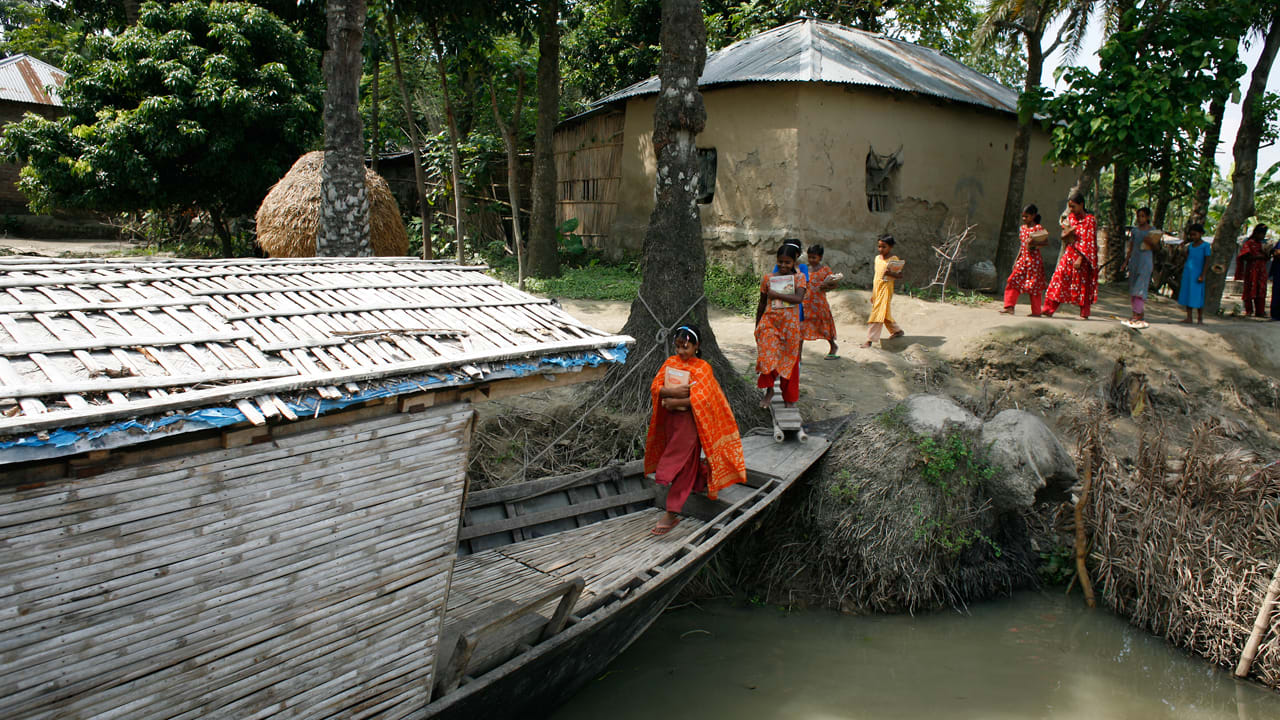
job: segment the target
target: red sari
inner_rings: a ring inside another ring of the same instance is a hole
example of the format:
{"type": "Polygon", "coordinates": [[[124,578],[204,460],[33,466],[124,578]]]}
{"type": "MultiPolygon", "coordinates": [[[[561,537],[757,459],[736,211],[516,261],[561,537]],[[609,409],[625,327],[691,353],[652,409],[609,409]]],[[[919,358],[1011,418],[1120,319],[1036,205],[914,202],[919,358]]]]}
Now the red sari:
{"type": "Polygon", "coordinates": [[[698,358],[684,359],[671,355],[659,370],[651,384],[653,411],[646,440],[644,460],[645,473],[659,473],[664,460],[667,466],[660,471],[670,482],[684,480],[694,483],[705,478],[708,499],[716,499],[719,490],[732,484],[745,482],[746,472],[741,440],[736,421],[708,363],[698,358]],[[661,406],[659,393],[664,384],[668,366],[689,372],[691,405],[688,411],[668,411],[661,406]],[[708,477],[703,478],[696,464],[699,449],[706,454],[710,472],[708,477]],[[673,442],[672,434],[681,436],[678,452],[667,453],[668,444],[673,442]],[[667,424],[677,415],[689,416],[675,419],[678,425],[669,429],[667,424]],[[697,436],[689,437],[689,424],[697,436]],[[683,422],[692,417],[692,423],[683,422]]]}
{"type": "Polygon", "coordinates": [[[1266,286],[1268,278],[1267,269],[1267,258],[1260,241],[1251,237],[1246,240],[1237,257],[1235,276],[1242,281],[1242,296],[1245,315],[1266,316],[1264,308],[1267,290],[1266,286]]]}
{"type": "Polygon", "coordinates": [[[1081,316],[1087,318],[1089,314],[1089,308],[1097,299],[1098,271],[1098,253],[1096,233],[1096,221],[1093,215],[1086,214],[1078,217],[1070,213],[1067,217],[1070,227],[1075,230],[1070,243],[1065,245],[1048,288],[1044,312],[1049,315],[1053,314],[1059,304],[1064,303],[1077,304],[1081,309],[1081,316]],[[1075,264],[1078,259],[1082,261],[1078,269],[1075,264]]]}
{"type": "Polygon", "coordinates": [[[1034,226],[1021,226],[1019,230],[1020,250],[1007,282],[1006,290],[1018,289],[1019,294],[1026,293],[1038,299],[1046,290],[1046,283],[1043,259],[1039,248],[1030,245],[1030,234],[1044,229],[1038,224],[1034,226]]]}

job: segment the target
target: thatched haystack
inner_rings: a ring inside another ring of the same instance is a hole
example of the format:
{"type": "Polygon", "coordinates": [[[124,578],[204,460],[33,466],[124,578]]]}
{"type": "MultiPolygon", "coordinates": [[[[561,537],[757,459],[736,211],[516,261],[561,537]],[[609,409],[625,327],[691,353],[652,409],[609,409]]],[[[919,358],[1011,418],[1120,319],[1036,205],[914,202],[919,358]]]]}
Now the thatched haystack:
{"type": "MultiPolygon", "coordinates": [[[[271,188],[256,214],[257,242],[271,257],[311,257],[315,255],[320,222],[322,151],[313,151],[299,158],[284,177],[271,188]]],[[[373,171],[366,169],[366,183],[370,205],[370,238],[373,254],[379,256],[406,256],[409,250],[408,236],[397,204],[387,182],[373,171]]]]}
{"type": "Polygon", "coordinates": [[[965,605],[1035,584],[1035,560],[1026,519],[1017,513],[996,513],[984,491],[983,473],[1000,471],[989,464],[977,433],[956,427],[928,440],[907,428],[893,411],[883,416],[850,422],[834,439],[832,446],[805,486],[796,488],[749,542],[728,547],[715,571],[725,577],[724,589],[744,590],[771,603],[793,606],[822,606],[853,613],[918,612],[965,605]],[[921,473],[932,456],[935,472],[921,473]]]}
{"type": "MultiPolygon", "coordinates": [[[[1236,668],[1280,556],[1280,464],[1267,462],[1254,453],[1227,446],[1219,424],[1211,420],[1196,427],[1187,446],[1171,456],[1160,428],[1151,428],[1141,439],[1132,468],[1122,467],[1101,442],[1093,447],[1102,459],[1085,516],[1091,547],[1090,572],[1105,604],[1134,623],[1225,668],[1236,668]]],[[[1280,687],[1280,624],[1273,618],[1249,673],[1273,688],[1280,687]]]]}

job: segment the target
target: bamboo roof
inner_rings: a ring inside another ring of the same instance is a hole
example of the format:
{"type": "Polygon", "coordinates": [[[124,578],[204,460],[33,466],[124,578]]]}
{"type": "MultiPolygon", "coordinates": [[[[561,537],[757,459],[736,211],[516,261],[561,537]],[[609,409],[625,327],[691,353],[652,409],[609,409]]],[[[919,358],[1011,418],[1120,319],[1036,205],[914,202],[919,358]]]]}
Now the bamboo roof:
{"type": "Polygon", "coordinates": [[[67,260],[0,257],[0,464],[12,448],[47,446],[85,449],[84,441],[124,432],[135,443],[161,428],[181,422],[191,429],[314,415],[369,399],[624,361],[632,339],[585,327],[551,301],[530,296],[484,274],[485,268],[403,258],[328,258],[197,260],[67,260]]]}

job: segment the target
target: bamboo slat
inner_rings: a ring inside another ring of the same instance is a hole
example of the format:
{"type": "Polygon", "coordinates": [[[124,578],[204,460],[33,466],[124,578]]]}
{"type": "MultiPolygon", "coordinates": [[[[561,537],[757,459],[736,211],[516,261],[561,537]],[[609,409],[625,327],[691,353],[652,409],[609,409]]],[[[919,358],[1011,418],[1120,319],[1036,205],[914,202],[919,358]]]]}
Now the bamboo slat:
{"type": "Polygon", "coordinates": [[[102,717],[253,717],[326,707],[337,717],[343,707],[394,708],[425,705],[434,667],[434,647],[445,609],[445,593],[454,555],[471,411],[456,405],[274,437],[273,443],[210,451],[0,495],[0,523],[6,543],[0,587],[0,702],[5,718],[102,717]]]}

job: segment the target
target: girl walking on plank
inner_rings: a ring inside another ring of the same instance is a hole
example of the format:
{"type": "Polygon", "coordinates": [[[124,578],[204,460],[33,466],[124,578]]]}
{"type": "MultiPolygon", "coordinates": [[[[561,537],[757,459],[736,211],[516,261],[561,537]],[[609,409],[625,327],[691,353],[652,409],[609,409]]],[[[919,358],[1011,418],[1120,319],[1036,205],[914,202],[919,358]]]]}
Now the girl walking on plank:
{"type": "Polygon", "coordinates": [[[709,498],[714,500],[720,490],[729,485],[745,481],[745,466],[740,435],[730,407],[708,363],[700,358],[699,337],[696,326],[687,325],[677,328],[674,334],[675,354],[667,359],[651,383],[653,410],[646,440],[644,462],[646,474],[654,473],[658,484],[669,486],[664,513],[651,532],[655,535],[665,535],[680,521],[678,516],[691,492],[705,490],[709,498]],[[706,461],[700,458],[705,451],[706,461]]]}
{"type": "Polygon", "coordinates": [[[884,235],[877,242],[878,255],[874,258],[874,274],[872,290],[872,308],[868,318],[868,336],[862,347],[867,348],[880,339],[882,330],[887,327],[891,333],[890,338],[903,337],[904,332],[893,319],[890,312],[890,304],[895,288],[895,280],[902,277],[901,261],[891,254],[896,241],[891,235],[884,235]]]}
{"type": "Polygon", "coordinates": [[[1018,298],[1024,293],[1030,296],[1031,317],[1038,317],[1041,313],[1041,300],[1046,287],[1044,266],[1040,248],[1047,236],[1041,224],[1041,217],[1035,204],[1028,204],[1022,212],[1022,225],[1019,230],[1020,250],[1006,284],[1003,309],[999,312],[1013,315],[1018,298]]]}
{"type": "Polygon", "coordinates": [[[822,264],[824,249],[822,245],[814,244],[807,249],[809,289],[802,305],[802,327],[804,340],[827,340],[830,349],[825,359],[837,359],[836,328],[826,293],[838,283],[839,277],[834,274],[830,267],[822,264]]]}
{"type": "Polygon", "coordinates": [[[1049,286],[1042,314],[1051,318],[1062,302],[1079,305],[1081,319],[1088,319],[1091,305],[1097,300],[1098,260],[1095,217],[1084,209],[1084,195],[1076,192],[1068,202],[1069,211],[1062,224],[1063,249],[1049,286]]]}
{"type": "Polygon", "coordinates": [[[799,378],[799,362],[803,338],[799,314],[805,297],[807,284],[805,276],[797,271],[798,245],[784,244],[777,251],[777,271],[765,274],[762,280],[756,315],[755,335],[758,353],[756,368],[759,375],[758,386],[767,390],[760,406],[767,409],[774,393],[774,380],[780,377],[783,400],[787,407],[793,407],[798,398],[799,378]]]}

